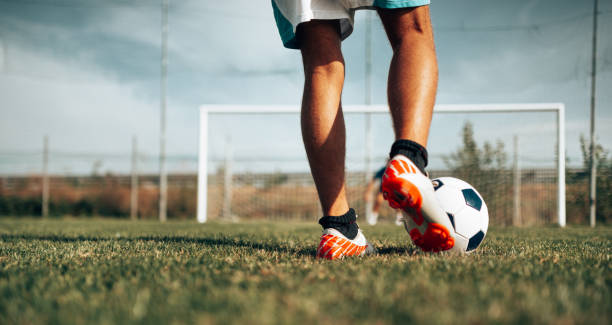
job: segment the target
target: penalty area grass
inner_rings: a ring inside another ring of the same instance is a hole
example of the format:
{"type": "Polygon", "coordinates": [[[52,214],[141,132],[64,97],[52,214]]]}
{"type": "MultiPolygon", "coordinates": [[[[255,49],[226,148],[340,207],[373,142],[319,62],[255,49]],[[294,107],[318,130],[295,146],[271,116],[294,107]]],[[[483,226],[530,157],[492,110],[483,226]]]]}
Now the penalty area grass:
{"type": "Polygon", "coordinates": [[[471,255],[426,254],[415,250],[403,228],[388,224],[362,227],[366,236],[379,250],[378,255],[337,261],[320,261],[314,257],[321,229],[314,223],[270,222],[222,223],[168,222],[164,224],[148,221],[137,222],[97,219],[31,219],[1,218],[0,223],[0,324],[54,323],[69,324],[111,323],[182,324],[194,323],[211,324],[241,323],[254,324],[320,323],[351,324],[383,324],[564,323],[610,324],[612,320],[611,269],[612,227],[524,228],[491,228],[481,247],[471,255]]]}

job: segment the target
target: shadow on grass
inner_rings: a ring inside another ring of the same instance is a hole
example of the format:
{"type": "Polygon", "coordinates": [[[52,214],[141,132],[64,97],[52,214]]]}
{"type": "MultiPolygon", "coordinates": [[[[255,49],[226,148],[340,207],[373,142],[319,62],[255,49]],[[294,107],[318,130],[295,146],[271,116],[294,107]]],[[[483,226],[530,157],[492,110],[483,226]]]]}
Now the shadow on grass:
{"type": "MultiPolygon", "coordinates": [[[[47,235],[23,234],[0,234],[0,240],[4,241],[19,240],[32,240],[62,242],[70,243],[75,242],[90,241],[94,242],[115,241],[132,242],[145,241],[161,243],[193,243],[207,246],[236,247],[250,248],[295,255],[301,257],[315,257],[316,251],[314,247],[288,247],[281,244],[269,243],[264,243],[259,241],[251,240],[228,238],[208,238],[177,236],[148,236],[126,237],[119,237],[115,238],[111,237],[77,236],[47,235]]],[[[398,255],[405,254],[412,255],[416,253],[417,249],[413,247],[397,246],[385,246],[381,247],[377,247],[378,255],[398,255]]]]}
{"type": "Polygon", "coordinates": [[[378,254],[383,255],[414,255],[420,252],[420,250],[414,246],[398,246],[392,245],[394,246],[389,246],[377,247],[378,253],[378,254]]]}
{"type": "Polygon", "coordinates": [[[68,236],[54,235],[13,234],[12,234],[1,234],[0,239],[5,241],[10,240],[39,240],[44,241],[67,242],[67,243],[74,242],[88,241],[97,242],[111,241],[134,242],[144,241],[160,243],[193,243],[208,246],[240,247],[256,249],[292,254],[299,256],[315,256],[315,250],[312,248],[288,247],[280,244],[268,243],[241,239],[223,238],[206,238],[175,236],[148,236],[126,237],[119,237],[115,238],[109,237],[68,236]]]}

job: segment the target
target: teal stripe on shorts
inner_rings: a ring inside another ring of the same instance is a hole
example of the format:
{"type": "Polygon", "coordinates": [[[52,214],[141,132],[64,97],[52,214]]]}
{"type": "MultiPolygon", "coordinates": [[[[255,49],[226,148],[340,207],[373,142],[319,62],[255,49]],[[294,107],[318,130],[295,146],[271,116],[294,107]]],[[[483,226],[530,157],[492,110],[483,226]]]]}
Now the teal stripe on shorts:
{"type": "Polygon", "coordinates": [[[283,43],[284,47],[291,49],[299,49],[299,47],[294,30],[293,26],[289,20],[285,18],[281,12],[278,8],[274,0],[271,0],[273,8],[273,11],[277,27],[283,43]]]}
{"type": "Polygon", "coordinates": [[[376,7],[388,9],[404,8],[409,7],[414,7],[426,5],[430,4],[430,0],[374,0],[374,6],[376,7]]]}

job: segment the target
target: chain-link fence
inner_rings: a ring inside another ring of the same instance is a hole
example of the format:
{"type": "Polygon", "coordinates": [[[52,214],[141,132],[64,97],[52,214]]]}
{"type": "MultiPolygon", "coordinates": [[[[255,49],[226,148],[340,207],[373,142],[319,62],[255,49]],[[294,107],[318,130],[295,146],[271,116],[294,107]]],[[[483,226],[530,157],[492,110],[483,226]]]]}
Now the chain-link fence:
{"type": "MultiPolygon", "coordinates": [[[[132,206],[131,196],[133,189],[130,175],[108,175],[102,176],[49,176],[49,216],[104,216],[129,218],[132,206]]],[[[40,216],[42,212],[42,178],[38,176],[5,176],[0,178],[0,215],[40,216]]],[[[197,177],[193,174],[187,175],[169,175],[168,210],[170,216],[174,218],[190,218],[195,215],[196,203],[195,198],[197,177]]],[[[159,182],[159,175],[140,175],[137,190],[136,217],[143,219],[157,219],[158,214],[159,182]]]]}
{"type": "MultiPolygon", "coordinates": [[[[235,175],[231,178],[232,184],[225,184],[226,179],[222,169],[219,173],[209,176],[208,211],[208,218],[247,219],[255,218],[278,219],[292,219],[315,220],[321,216],[321,212],[314,183],[309,173],[284,174],[280,173],[235,175]],[[226,187],[231,188],[231,197],[227,197],[222,194],[227,192],[226,187]]],[[[557,222],[557,173],[555,169],[530,169],[520,171],[520,224],[526,225],[541,224],[551,224],[557,222]]],[[[491,223],[495,225],[512,225],[514,214],[514,172],[510,170],[493,171],[458,175],[449,171],[435,170],[430,172],[431,177],[453,176],[466,180],[478,189],[488,205],[491,223]]],[[[346,174],[347,192],[351,205],[361,214],[365,214],[366,205],[363,199],[366,188],[365,176],[363,172],[355,172],[346,174]]],[[[384,204],[380,214],[382,220],[393,221],[396,213],[384,204]]]]}
{"type": "MultiPolygon", "coordinates": [[[[227,178],[221,168],[217,173],[209,175],[208,190],[208,219],[213,220],[250,220],[254,219],[315,221],[322,216],[315,187],[310,173],[240,173],[231,176],[231,185],[225,182],[227,178]]],[[[129,218],[131,205],[131,175],[108,175],[104,176],[50,176],[49,215],[54,216],[107,216],[129,218]]],[[[557,178],[555,169],[522,169],[520,173],[520,225],[555,224],[557,215],[557,178]]],[[[514,172],[510,170],[490,171],[485,173],[454,175],[450,171],[434,170],[430,172],[431,177],[454,176],[466,180],[477,188],[488,204],[491,225],[512,225],[514,216],[514,172]]],[[[40,216],[42,207],[42,178],[38,176],[0,176],[0,215],[25,216],[40,216]]],[[[170,174],[168,180],[168,214],[170,218],[195,219],[197,187],[197,174],[170,174]]],[[[569,169],[567,173],[567,221],[571,224],[588,224],[588,173],[581,169],[569,169]]],[[[158,175],[139,175],[137,210],[139,219],[156,219],[158,214],[158,175]]],[[[348,195],[351,204],[361,215],[365,215],[364,192],[366,188],[364,172],[350,172],[346,175],[348,195]]],[[[603,188],[612,182],[612,175],[603,169],[598,176],[598,222],[608,222],[612,204],[610,189],[603,188]]],[[[391,222],[396,216],[384,203],[378,220],[391,222]]]]}

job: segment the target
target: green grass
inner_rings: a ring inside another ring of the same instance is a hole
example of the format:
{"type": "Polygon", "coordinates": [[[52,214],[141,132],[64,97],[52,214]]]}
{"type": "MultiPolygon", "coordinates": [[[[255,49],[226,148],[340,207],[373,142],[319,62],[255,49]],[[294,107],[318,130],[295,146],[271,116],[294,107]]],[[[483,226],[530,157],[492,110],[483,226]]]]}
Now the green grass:
{"type": "Polygon", "coordinates": [[[315,260],[314,253],[320,231],[316,224],[284,223],[197,224],[172,222],[166,223],[101,220],[25,220],[0,218],[0,324],[60,323],[64,324],[117,323],[285,324],[289,323],[384,324],[390,323],[459,324],[516,323],[608,324],[612,321],[611,268],[612,228],[532,228],[528,229],[500,228],[490,230],[483,244],[476,253],[466,256],[420,253],[412,247],[404,230],[391,224],[364,228],[365,233],[379,250],[379,255],[331,262],[315,260]]]}

